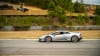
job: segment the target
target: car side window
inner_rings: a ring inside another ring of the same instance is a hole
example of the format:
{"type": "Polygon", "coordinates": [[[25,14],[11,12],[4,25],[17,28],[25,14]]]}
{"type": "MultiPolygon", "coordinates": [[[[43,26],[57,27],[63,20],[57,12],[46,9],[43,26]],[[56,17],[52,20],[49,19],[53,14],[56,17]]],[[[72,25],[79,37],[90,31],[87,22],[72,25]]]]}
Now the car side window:
{"type": "Polygon", "coordinates": [[[71,34],[69,32],[65,32],[65,34],[71,34]]]}
{"type": "Polygon", "coordinates": [[[61,33],[57,32],[54,34],[58,35],[61,33]]]}
{"type": "Polygon", "coordinates": [[[59,35],[61,35],[65,33],[63,32],[57,32],[54,34],[59,35]]]}
{"type": "Polygon", "coordinates": [[[64,32],[60,32],[60,34],[64,34],[64,32]]]}

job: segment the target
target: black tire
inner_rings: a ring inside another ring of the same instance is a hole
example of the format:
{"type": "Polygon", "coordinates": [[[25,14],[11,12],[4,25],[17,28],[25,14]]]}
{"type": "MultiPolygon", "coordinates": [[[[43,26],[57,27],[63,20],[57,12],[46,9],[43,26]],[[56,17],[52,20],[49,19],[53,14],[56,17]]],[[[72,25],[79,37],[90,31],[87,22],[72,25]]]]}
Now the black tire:
{"type": "Polygon", "coordinates": [[[51,42],[52,40],[52,38],[50,37],[46,37],[45,40],[45,42],[51,42]]]}
{"type": "Polygon", "coordinates": [[[71,39],[72,42],[74,43],[79,42],[79,38],[77,36],[73,36],[71,39]]]}

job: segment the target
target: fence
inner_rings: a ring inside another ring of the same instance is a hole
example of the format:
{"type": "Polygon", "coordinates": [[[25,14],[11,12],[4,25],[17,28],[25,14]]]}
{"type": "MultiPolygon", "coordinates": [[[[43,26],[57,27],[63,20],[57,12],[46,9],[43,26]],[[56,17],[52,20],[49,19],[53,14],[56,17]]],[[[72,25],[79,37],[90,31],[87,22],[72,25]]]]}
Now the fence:
{"type": "Polygon", "coordinates": [[[72,26],[60,27],[54,28],[51,26],[52,27],[49,26],[45,28],[42,26],[36,26],[24,27],[18,27],[8,26],[0,27],[0,30],[3,31],[15,31],[13,30],[17,31],[30,30],[100,30],[100,25],[96,26],[92,25],[94,26],[72,26]]]}

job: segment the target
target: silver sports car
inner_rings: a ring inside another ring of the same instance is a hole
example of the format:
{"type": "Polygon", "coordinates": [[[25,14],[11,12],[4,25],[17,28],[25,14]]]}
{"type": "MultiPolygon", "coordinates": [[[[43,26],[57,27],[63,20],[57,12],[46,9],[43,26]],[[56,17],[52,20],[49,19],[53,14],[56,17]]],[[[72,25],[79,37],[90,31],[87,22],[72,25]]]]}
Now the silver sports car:
{"type": "Polygon", "coordinates": [[[41,36],[39,39],[39,42],[45,42],[58,41],[66,41],[79,42],[82,38],[81,33],[77,32],[73,32],[65,31],[55,31],[57,32],[53,32],[49,34],[41,36]]]}

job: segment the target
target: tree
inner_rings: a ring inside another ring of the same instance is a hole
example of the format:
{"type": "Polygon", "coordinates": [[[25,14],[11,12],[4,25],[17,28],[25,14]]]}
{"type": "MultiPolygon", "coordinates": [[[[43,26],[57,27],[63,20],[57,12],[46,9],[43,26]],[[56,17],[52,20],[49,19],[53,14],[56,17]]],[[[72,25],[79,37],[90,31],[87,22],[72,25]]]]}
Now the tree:
{"type": "Polygon", "coordinates": [[[96,25],[100,25],[100,6],[97,6],[95,11],[95,15],[94,20],[95,21],[94,24],[96,25]]]}
{"type": "Polygon", "coordinates": [[[66,9],[65,10],[71,11],[70,10],[73,6],[72,0],[65,0],[64,2],[64,6],[62,6],[66,9]]]}
{"type": "Polygon", "coordinates": [[[84,17],[85,18],[83,18],[86,23],[88,23],[90,20],[90,18],[88,14],[86,12],[84,17]]]}
{"type": "Polygon", "coordinates": [[[83,16],[79,14],[77,17],[78,24],[81,25],[83,24],[83,16]]]}
{"type": "MultiPolygon", "coordinates": [[[[53,20],[53,24],[58,24],[58,22],[63,23],[67,20],[65,20],[66,18],[66,17],[64,9],[59,5],[57,0],[51,0],[48,7],[48,16],[52,18],[53,20]]],[[[60,1],[61,0],[59,0],[59,1],[60,1]]]]}
{"type": "Polygon", "coordinates": [[[95,14],[98,15],[100,15],[100,6],[96,6],[95,14]]]}
{"type": "Polygon", "coordinates": [[[75,12],[80,13],[85,11],[85,10],[84,6],[77,1],[76,3],[75,1],[74,7],[73,5],[75,12]]]}
{"type": "Polygon", "coordinates": [[[58,21],[61,23],[65,23],[67,18],[66,15],[66,14],[63,8],[62,8],[58,5],[55,9],[55,11],[56,15],[54,16],[58,17],[58,21]]]}
{"type": "Polygon", "coordinates": [[[70,14],[70,18],[72,18],[72,13],[74,12],[74,8],[72,3],[69,8],[68,7],[70,14]]]}
{"type": "Polygon", "coordinates": [[[94,24],[96,25],[100,25],[100,15],[96,15],[94,18],[94,24]]]}
{"type": "Polygon", "coordinates": [[[72,0],[54,0],[56,7],[57,5],[61,6],[65,11],[67,9],[68,11],[71,4],[72,6],[72,0]]]}

